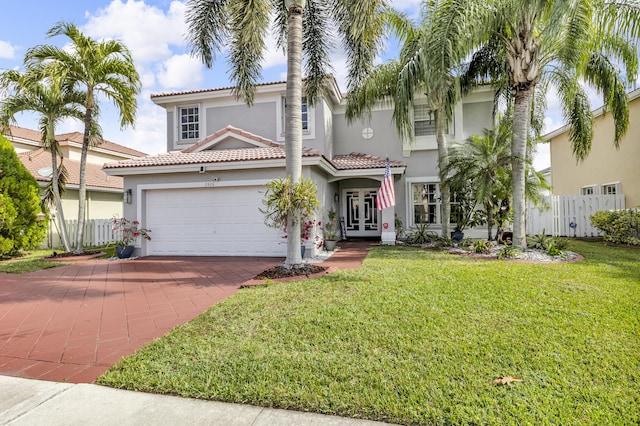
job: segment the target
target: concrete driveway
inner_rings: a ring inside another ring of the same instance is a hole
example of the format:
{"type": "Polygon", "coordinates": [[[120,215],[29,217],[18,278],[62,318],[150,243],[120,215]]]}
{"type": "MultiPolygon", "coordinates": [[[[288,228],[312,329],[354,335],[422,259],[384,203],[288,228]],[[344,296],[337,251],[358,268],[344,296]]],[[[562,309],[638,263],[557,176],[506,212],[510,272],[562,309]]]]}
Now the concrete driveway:
{"type": "Polygon", "coordinates": [[[114,363],[181,324],[186,323],[225,298],[236,293],[240,285],[266,269],[282,262],[279,258],[215,257],[189,258],[150,257],[126,261],[93,260],[32,273],[18,275],[0,274],[0,374],[4,375],[76,383],[91,383],[114,363]]]}

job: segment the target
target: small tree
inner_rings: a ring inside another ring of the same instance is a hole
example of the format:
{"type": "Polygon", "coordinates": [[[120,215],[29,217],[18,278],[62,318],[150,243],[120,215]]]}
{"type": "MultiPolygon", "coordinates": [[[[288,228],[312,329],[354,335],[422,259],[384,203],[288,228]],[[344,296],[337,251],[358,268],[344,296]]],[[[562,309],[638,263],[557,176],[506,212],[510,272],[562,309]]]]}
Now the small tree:
{"type": "Polygon", "coordinates": [[[37,247],[44,239],[46,235],[46,225],[48,221],[38,220],[38,214],[42,213],[39,194],[39,187],[35,179],[22,164],[9,141],[0,136],[0,256],[15,255],[22,249],[37,247]]]}
{"type": "MultiPolygon", "coordinates": [[[[270,227],[281,230],[284,234],[288,236],[290,219],[296,220],[300,221],[299,225],[311,219],[314,213],[318,208],[320,204],[317,198],[317,189],[314,183],[311,179],[306,179],[302,175],[300,183],[294,184],[290,175],[285,178],[281,178],[270,181],[267,186],[267,190],[263,201],[264,209],[259,209],[265,216],[265,224],[270,227]]],[[[296,266],[287,259],[285,263],[285,267],[290,268],[296,266]]],[[[299,226],[294,229],[301,229],[299,226]]]]}

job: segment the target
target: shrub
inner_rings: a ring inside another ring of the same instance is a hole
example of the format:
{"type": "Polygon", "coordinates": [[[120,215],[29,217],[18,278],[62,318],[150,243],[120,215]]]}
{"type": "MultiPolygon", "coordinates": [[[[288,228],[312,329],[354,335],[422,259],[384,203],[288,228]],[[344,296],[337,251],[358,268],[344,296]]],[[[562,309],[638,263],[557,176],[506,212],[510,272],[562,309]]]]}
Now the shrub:
{"type": "Polygon", "coordinates": [[[39,246],[45,237],[48,220],[38,220],[38,216],[42,211],[40,203],[39,187],[35,179],[22,164],[9,141],[0,136],[0,256],[14,255],[23,249],[30,249],[39,246]]]}
{"type": "Polygon", "coordinates": [[[415,231],[410,232],[407,238],[407,243],[414,245],[420,245],[432,243],[433,241],[437,240],[438,237],[436,233],[428,230],[428,224],[424,223],[417,223],[415,231]]]}
{"type": "Polygon", "coordinates": [[[520,252],[519,250],[511,245],[505,245],[498,253],[497,255],[498,259],[509,258],[513,258],[517,256],[520,252]]]}
{"type": "Polygon", "coordinates": [[[553,242],[553,237],[546,235],[544,228],[541,233],[537,235],[527,237],[527,246],[531,248],[542,250],[546,250],[548,248],[549,244],[553,242]]]}
{"type": "Polygon", "coordinates": [[[473,250],[475,253],[482,254],[486,254],[490,252],[491,248],[487,241],[483,240],[477,240],[473,245],[473,250]]]}
{"type": "Polygon", "coordinates": [[[615,243],[640,245],[640,211],[631,209],[627,210],[605,211],[599,211],[589,217],[594,226],[604,233],[604,240],[615,243]]]}

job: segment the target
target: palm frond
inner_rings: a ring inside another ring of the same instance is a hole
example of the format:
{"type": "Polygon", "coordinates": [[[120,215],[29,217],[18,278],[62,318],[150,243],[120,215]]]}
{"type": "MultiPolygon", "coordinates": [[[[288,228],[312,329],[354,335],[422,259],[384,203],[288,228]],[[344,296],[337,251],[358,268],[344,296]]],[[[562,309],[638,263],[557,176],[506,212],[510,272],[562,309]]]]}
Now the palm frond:
{"type": "Polygon", "coordinates": [[[215,57],[215,54],[220,48],[223,41],[228,34],[229,13],[227,7],[227,1],[223,0],[189,0],[186,5],[187,41],[192,55],[198,57],[208,68],[212,68],[215,57]]]}

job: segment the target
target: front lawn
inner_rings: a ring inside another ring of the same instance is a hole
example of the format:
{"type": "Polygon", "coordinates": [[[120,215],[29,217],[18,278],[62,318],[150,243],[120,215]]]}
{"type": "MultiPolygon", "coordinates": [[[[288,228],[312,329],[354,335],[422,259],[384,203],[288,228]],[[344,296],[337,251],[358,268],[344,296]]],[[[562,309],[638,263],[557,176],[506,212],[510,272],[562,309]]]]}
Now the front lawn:
{"type": "Polygon", "coordinates": [[[585,255],[586,261],[569,264],[536,264],[472,259],[429,250],[403,247],[375,247],[359,270],[338,272],[316,279],[246,289],[112,367],[97,383],[121,388],[409,424],[639,424],[640,415],[640,250],[610,247],[597,243],[572,242],[571,249],[585,255]],[[492,385],[493,379],[508,375],[524,380],[508,386],[492,385]]]}
{"type": "Polygon", "coordinates": [[[36,271],[60,266],[63,265],[59,262],[50,262],[45,260],[45,257],[52,255],[53,251],[49,249],[47,250],[35,250],[29,251],[18,257],[0,260],[0,273],[13,273],[18,274],[36,271]]]}

